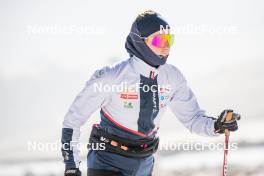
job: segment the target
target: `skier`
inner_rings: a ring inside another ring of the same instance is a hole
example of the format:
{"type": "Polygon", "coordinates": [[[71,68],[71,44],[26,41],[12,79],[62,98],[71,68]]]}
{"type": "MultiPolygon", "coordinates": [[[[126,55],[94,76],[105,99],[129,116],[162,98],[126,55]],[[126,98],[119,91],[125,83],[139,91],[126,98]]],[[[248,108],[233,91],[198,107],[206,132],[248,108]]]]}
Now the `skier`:
{"type": "MultiPolygon", "coordinates": [[[[89,143],[90,148],[87,158],[88,176],[146,176],[151,175],[153,169],[154,161],[153,155],[156,151],[158,147],[159,139],[157,135],[160,120],[168,106],[182,124],[193,133],[206,136],[217,136],[222,133],[227,129],[232,132],[238,129],[237,122],[235,118],[227,122],[225,118],[228,112],[234,112],[231,110],[224,110],[217,119],[206,115],[204,110],[200,109],[197,101],[192,91],[187,85],[186,81],[179,69],[172,65],[166,63],[173,40],[173,35],[164,30],[160,30],[161,27],[170,29],[169,24],[156,12],[148,10],[138,16],[132,25],[131,30],[127,37],[125,47],[130,56],[130,58],[111,67],[105,67],[96,71],[76,98],[65,116],[62,131],[62,154],[64,158],[65,168],[65,176],[81,176],[79,168],[80,162],[77,145],[72,145],[72,143],[78,143],[80,134],[80,128],[87,120],[94,111],[99,108],[101,109],[100,114],[101,119],[100,124],[94,124],[91,133],[89,143]],[[120,91],[99,91],[97,87],[101,86],[126,85],[127,87],[120,91]],[[98,150],[94,148],[92,144],[102,144],[104,150],[98,150]]],[[[233,115],[240,116],[237,114],[233,113],[233,115]]]]}

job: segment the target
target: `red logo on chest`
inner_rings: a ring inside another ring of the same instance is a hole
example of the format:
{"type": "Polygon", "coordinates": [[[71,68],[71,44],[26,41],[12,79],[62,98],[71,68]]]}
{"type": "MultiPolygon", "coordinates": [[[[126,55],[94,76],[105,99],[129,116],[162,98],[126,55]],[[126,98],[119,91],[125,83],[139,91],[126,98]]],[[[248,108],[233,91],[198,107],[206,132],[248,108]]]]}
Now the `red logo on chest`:
{"type": "Polygon", "coordinates": [[[138,94],[133,94],[129,93],[131,94],[127,93],[122,93],[120,96],[121,99],[138,99],[138,94]]]}

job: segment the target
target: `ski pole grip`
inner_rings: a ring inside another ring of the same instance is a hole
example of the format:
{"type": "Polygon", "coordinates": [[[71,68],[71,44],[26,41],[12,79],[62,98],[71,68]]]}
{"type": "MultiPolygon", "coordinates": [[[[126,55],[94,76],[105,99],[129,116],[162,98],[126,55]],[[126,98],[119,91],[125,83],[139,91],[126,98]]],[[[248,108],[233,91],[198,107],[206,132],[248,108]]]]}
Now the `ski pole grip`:
{"type": "MultiPolygon", "coordinates": [[[[228,112],[226,116],[226,121],[228,121],[232,120],[233,114],[233,112],[228,112]]],[[[228,136],[229,136],[230,133],[228,129],[225,129],[225,135],[228,136]]]]}

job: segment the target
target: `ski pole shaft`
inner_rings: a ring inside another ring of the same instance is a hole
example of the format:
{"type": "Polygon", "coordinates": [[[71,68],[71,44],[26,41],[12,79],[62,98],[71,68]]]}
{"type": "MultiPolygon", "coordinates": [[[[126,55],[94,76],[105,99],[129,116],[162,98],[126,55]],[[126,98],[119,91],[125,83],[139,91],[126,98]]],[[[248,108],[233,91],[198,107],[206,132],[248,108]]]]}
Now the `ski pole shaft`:
{"type": "MultiPolygon", "coordinates": [[[[222,172],[222,176],[227,176],[227,161],[228,151],[229,141],[229,137],[230,133],[228,129],[225,129],[225,143],[224,147],[225,145],[224,152],[224,158],[222,172]]],[[[232,112],[228,112],[226,117],[226,121],[228,121],[232,120],[233,113],[232,112]]]]}

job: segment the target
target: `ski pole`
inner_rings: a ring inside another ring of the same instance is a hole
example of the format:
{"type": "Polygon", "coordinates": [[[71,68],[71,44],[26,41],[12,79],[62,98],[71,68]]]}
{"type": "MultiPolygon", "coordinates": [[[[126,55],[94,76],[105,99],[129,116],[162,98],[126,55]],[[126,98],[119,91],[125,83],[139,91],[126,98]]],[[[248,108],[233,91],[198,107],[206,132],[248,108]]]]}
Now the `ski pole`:
{"type": "MultiPolygon", "coordinates": [[[[224,158],[222,172],[222,176],[227,176],[227,161],[229,142],[229,137],[230,133],[228,129],[225,129],[225,143],[224,147],[225,145],[224,152],[224,158]]],[[[226,117],[226,121],[228,121],[232,120],[233,112],[228,112],[226,117]]]]}

